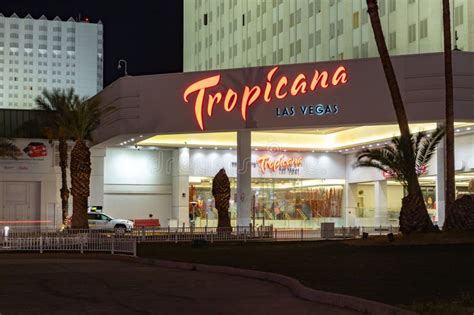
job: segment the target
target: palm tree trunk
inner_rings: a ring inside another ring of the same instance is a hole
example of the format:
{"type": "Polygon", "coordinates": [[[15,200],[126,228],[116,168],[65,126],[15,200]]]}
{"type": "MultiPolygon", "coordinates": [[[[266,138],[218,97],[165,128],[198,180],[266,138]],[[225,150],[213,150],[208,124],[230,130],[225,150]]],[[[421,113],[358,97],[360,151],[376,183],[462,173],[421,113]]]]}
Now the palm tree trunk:
{"type": "Polygon", "coordinates": [[[444,39],[444,52],[445,74],[445,96],[446,98],[445,117],[446,138],[445,155],[445,211],[448,224],[450,220],[448,217],[452,214],[452,209],[455,199],[455,177],[454,154],[454,125],[453,102],[453,80],[452,59],[451,38],[450,7],[449,0],[443,0],[443,17],[444,39]]]}
{"type": "Polygon", "coordinates": [[[88,220],[87,213],[90,182],[91,166],[90,151],[85,142],[81,140],[77,140],[71,153],[71,164],[70,168],[71,172],[71,191],[73,198],[73,205],[72,228],[88,228],[88,220]]]}
{"type": "Polygon", "coordinates": [[[405,202],[406,205],[413,205],[417,209],[404,209],[410,211],[421,212],[420,214],[408,215],[409,216],[402,215],[404,208],[402,206],[400,225],[409,222],[405,218],[417,217],[424,218],[417,221],[419,225],[415,226],[412,224],[404,230],[406,234],[412,231],[429,231],[435,229],[429,217],[425,204],[418,201],[423,199],[422,194],[415,168],[416,163],[412,145],[411,144],[411,135],[407,117],[395,73],[385,41],[378,11],[377,0],[367,0],[367,5],[376,43],[391,96],[395,112],[401,135],[401,144],[406,154],[407,162],[411,167],[412,171],[410,175],[407,179],[408,187],[407,186],[409,196],[414,195],[410,198],[415,202],[405,202]]]}
{"type": "Polygon", "coordinates": [[[67,224],[66,223],[68,212],[68,206],[69,192],[67,180],[68,153],[68,148],[66,139],[59,139],[59,147],[60,165],[62,182],[62,186],[60,190],[60,193],[62,205],[62,218],[63,224],[67,224]]]}

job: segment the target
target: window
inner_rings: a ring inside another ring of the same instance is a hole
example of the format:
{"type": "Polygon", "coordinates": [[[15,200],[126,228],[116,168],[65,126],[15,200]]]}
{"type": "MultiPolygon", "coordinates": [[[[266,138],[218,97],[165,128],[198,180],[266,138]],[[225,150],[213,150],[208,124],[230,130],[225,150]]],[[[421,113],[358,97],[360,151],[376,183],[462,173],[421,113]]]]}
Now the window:
{"type": "Polygon", "coordinates": [[[396,48],[396,32],[393,32],[389,34],[389,49],[391,50],[396,48]]]}
{"type": "Polygon", "coordinates": [[[283,60],[283,50],[281,47],[278,51],[278,62],[282,62],[283,60]]]}
{"type": "Polygon", "coordinates": [[[454,13],[454,25],[455,27],[463,24],[463,5],[461,5],[456,7],[455,6],[454,13]]]}
{"type": "Polygon", "coordinates": [[[39,35],[39,39],[42,40],[47,40],[47,35],[39,35]]]}
{"type": "Polygon", "coordinates": [[[408,3],[411,4],[415,3],[417,1],[415,0],[409,0],[408,3]]]}
{"type": "Polygon", "coordinates": [[[379,3],[379,13],[380,17],[384,16],[386,11],[385,6],[386,8],[386,0],[380,0],[379,3]]]}
{"type": "Polygon", "coordinates": [[[330,23],[330,30],[329,28],[330,39],[333,39],[335,36],[335,25],[334,23],[330,23]]]}
{"type": "Polygon", "coordinates": [[[301,22],[301,16],[302,14],[301,9],[298,9],[296,13],[296,24],[300,24],[301,22]]]}
{"type": "Polygon", "coordinates": [[[428,23],[427,19],[423,19],[425,20],[420,21],[419,30],[419,38],[422,39],[428,37],[428,23]]]}
{"type": "Polygon", "coordinates": [[[208,25],[208,17],[207,12],[205,15],[204,13],[203,23],[204,25],[208,25]]]}
{"type": "Polygon", "coordinates": [[[358,11],[353,13],[353,21],[352,19],[353,25],[353,29],[357,29],[359,26],[359,13],[358,11]]]}
{"type": "Polygon", "coordinates": [[[315,0],[315,9],[316,13],[320,13],[321,11],[321,0],[315,0]]]}
{"type": "Polygon", "coordinates": [[[338,20],[337,25],[337,35],[339,36],[343,34],[343,20],[341,19],[342,20],[338,20]]]}
{"type": "Polygon", "coordinates": [[[61,27],[57,26],[55,27],[53,27],[53,32],[61,32],[61,27]]]}
{"type": "Polygon", "coordinates": [[[368,11],[364,9],[362,12],[361,20],[361,24],[363,25],[368,23],[368,11]]]}
{"type": "Polygon", "coordinates": [[[47,31],[47,26],[45,25],[40,25],[39,28],[40,31],[47,31]]]}
{"type": "Polygon", "coordinates": [[[282,33],[283,31],[283,21],[282,19],[278,21],[278,33],[282,33]]]}
{"type": "Polygon", "coordinates": [[[330,0],[329,4],[330,6],[334,6],[335,2],[335,0],[330,0]]]}
{"type": "Polygon", "coordinates": [[[309,10],[308,14],[310,18],[311,17],[314,15],[314,3],[312,2],[310,4],[309,2],[308,12],[309,10]]]}
{"type": "Polygon", "coordinates": [[[24,37],[26,39],[33,39],[33,34],[25,34],[24,37]]]}
{"type": "Polygon", "coordinates": [[[411,43],[415,41],[416,41],[416,24],[411,24],[413,25],[409,25],[408,30],[408,42],[411,43]]]}
{"type": "Polygon", "coordinates": [[[315,34],[315,46],[317,46],[321,44],[321,30],[317,30],[315,34]]]}
{"type": "Polygon", "coordinates": [[[353,57],[354,59],[359,58],[359,47],[357,46],[355,47],[353,47],[353,57]]]}
{"type": "Polygon", "coordinates": [[[18,39],[19,37],[18,33],[11,33],[10,36],[10,38],[14,39],[18,39]]]}
{"type": "Polygon", "coordinates": [[[391,13],[395,11],[396,9],[396,0],[389,0],[389,13],[391,13]]]}
{"type": "Polygon", "coordinates": [[[361,57],[363,58],[367,58],[368,56],[368,43],[362,43],[361,50],[361,57]]]}
{"type": "Polygon", "coordinates": [[[10,24],[10,29],[14,29],[18,30],[19,29],[19,25],[17,24],[10,24]]]}
{"type": "Polygon", "coordinates": [[[310,34],[309,37],[309,41],[308,39],[309,44],[309,48],[313,48],[314,46],[314,34],[310,34]]]}
{"type": "Polygon", "coordinates": [[[295,46],[294,43],[291,43],[290,46],[290,56],[292,57],[294,56],[294,52],[295,48],[294,50],[295,46]]]}
{"type": "Polygon", "coordinates": [[[298,39],[296,42],[296,54],[300,54],[301,52],[301,45],[302,47],[301,43],[301,39],[298,39]]]}
{"type": "Polygon", "coordinates": [[[31,30],[29,31],[33,30],[33,25],[29,24],[25,25],[25,30],[31,30]]]}
{"type": "Polygon", "coordinates": [[[292,13],[290,15],[290,27],[293,27],[295,24],[295,15],[296,14],[292,13]]]}

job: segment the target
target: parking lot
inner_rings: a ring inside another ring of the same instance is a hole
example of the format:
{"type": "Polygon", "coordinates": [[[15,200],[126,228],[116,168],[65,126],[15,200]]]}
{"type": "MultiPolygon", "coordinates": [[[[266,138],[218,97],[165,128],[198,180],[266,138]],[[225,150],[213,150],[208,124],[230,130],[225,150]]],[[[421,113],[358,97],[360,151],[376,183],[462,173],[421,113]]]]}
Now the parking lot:
{"type": "Polygon", "coordinates": [[[42,255],[2,254],[0,258],[0,314],[9,314],[33,313],[38,314],[179,314],[285,314],[291,313],[300,314],[355,314],[348,311],[297,299],[284,287],[279,285],[252,279],[202,272],[167,269],[135,263],[126,258],[110,259],[110,256],[90,256],[68,255],[63,258],[60,254],[42,255]]]}

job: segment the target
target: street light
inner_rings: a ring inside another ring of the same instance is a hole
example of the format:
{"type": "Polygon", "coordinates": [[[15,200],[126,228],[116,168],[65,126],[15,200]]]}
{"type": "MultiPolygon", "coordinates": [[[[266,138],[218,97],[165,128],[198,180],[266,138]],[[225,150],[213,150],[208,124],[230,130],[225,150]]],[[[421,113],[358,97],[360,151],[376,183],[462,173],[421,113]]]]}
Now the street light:
{"type": "Polygon", "coordinates": [[[127,61],[123,59],[120,59],[118,62],[118,67],[116,67],[120,70],[122,67],[122,62],[124,66],[124,75],[127,76],[128,76],[127,67],[127,61]]]}

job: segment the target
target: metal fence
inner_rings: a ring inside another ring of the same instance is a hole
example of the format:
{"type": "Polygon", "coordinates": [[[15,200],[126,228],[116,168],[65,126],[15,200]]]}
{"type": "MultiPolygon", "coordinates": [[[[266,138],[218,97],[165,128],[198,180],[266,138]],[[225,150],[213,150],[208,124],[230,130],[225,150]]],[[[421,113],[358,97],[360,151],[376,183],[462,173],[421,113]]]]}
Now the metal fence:
{"type": "Polygon", "coordinates": [[[35,231],[31,232],[23,231],[19,233],[6,233],[3,231],[0,241],[0,252],[12,251],[19,252],[78,252],[82,253],[89,252],[107,252],[113,254],[128,254],[136,256],[136,249],[137,239],[133,237],[127,237],[119,236],[109,233],[96,233],[89,230],[78,230],[74,231],[47,231],[41,232],[35,231]]]}
{"type": "Polygon", "coordinates": [[[389,226],[367,227],[336,227],[331,237],[321,234],[321,229],[277,229],[270,226],[261,226],[256,228],[239,226],[224,230],[213,227],[196,228],[190,227],[168,227],[164,228],[150,227],[140,227],[119,235],[109,230],[96,230],[64,229],[66,230],[20,228],[8,229],[0,227],[0,251],[36,251],[40,252],[53,251],[100,252],[120,253],[136,255],[136,244],[142,242],[163,242],[173,243],[199,241],[215,242],[230,241],[238,242],[257,241],[298,241],[346,238],[357,238],[366,233],[370,235],[385,235],[390,233],[397,234],[399,228],[389,226]]]}

